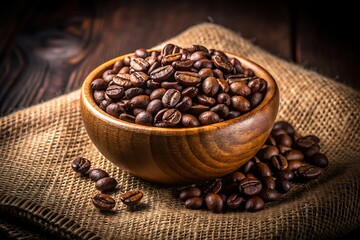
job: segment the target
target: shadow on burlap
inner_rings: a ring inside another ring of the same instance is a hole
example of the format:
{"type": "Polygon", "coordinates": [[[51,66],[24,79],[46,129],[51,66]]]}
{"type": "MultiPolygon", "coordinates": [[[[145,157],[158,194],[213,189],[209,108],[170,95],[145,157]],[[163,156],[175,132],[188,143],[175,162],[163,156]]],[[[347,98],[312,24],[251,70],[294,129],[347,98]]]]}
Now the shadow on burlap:
{"type": "Polygon", "coordinates": [[[281,97],[278,120],[289,120],[301,134],[314,134],[320,137],[322,150],[329,158],[330,164],[319,180],[294,188],[280,200],[267,206],[265,210],[255,213],[240,212],[221,214],[215,214],[205,211],[191,211],[184,208],[174,195],[174,189],[161,187],[145,182],[117,168],[101,156],[88,137],[82,123],[79,106],[79,90],[36,106],[23,110],[2,118],[0,122],[0,213],[4,213],[28,220],[62,235],[90,239],[106,238],[127,239],[258,239],[272,238],[293,239],[327,239],[342,235],[352,230],[360,227],[360,130],[360,94],[355,91],[318,74],[275,57],[254,46],[235,33],[214,24],[200,24],[167,41],[183,46],[198,44],[239,54],[251,59],[268,69],[279,85],[281,97]],[[131,211],[122,204],[117,204],[115,214],[103,214],[93,207],[91,199],[97,192],[90,180],[78,176],[71,170],[70,163],[75,156],[83,156],[89,158],[95,167],[104,169],[120,183],[118,191],[112,195],[119,203],[119,194],[123,191],[136,188],[144,192],[144,198],[141,204],[131,211]]]}

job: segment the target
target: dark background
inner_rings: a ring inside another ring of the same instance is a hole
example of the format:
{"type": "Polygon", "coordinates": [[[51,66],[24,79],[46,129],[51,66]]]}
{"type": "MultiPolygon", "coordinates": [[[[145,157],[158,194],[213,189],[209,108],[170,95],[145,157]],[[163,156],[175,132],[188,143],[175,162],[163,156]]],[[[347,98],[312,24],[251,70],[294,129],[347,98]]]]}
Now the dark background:
{"type": "Polygon", "coordinates": [[[0,116],[6,115],[14,111],[55,97],[79,88],[84,78],[94,67],[111,58],[134,50],[141,47],[149,48],[181,32],[189,27],[202,22],[214,22],[235,31],[271,53],[289,61],[296,63],[330,77],[360,91],[360,81],[358,75],[360,52],[358,32],[359,28],[357,8],[345,1],[336,1],[332,3],[325,1],[321,4],[314,1],[289,0],[269,1],[254,0],[250,1],[143,1],[139,0],[129,1],[79,1],[62,0],[64,1],[8,1],[0,10],[0,116]]]}

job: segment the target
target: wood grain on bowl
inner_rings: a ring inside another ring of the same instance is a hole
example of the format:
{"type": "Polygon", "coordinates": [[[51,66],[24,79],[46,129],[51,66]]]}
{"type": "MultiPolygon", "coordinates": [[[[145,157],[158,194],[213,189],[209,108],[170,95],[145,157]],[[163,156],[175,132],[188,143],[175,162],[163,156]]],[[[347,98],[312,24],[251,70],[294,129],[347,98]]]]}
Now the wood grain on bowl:
{"type": "Polygon", "coordinates": [[[81,108],[83,120],[86,130],[93,143],[106,158],[121,168],[143,179],[153,182],[165,184],[180,184],[219,177],[235,170],[248,161],[261,147],[270,133],[277,114],[279,102],[279,91],[276,83],[270,74],[264,69],[255,63],[240,56],[236,56],[228,53],[229,57],[235,57],[239,59],[244,67],[252,69],[256,75],[266,80],[268,84],[268,89],[264,99],[256,108],[245,114],[233,119],[210,125],[192,128],[163,128],[139,125],[122,121],[109,115],[100,109],[93,100],[90,84],[92,80],[98,77],[118,60],[125,58],[127,54],[106,62],[91,72],[83,82],[81,96],[81,108]]]}

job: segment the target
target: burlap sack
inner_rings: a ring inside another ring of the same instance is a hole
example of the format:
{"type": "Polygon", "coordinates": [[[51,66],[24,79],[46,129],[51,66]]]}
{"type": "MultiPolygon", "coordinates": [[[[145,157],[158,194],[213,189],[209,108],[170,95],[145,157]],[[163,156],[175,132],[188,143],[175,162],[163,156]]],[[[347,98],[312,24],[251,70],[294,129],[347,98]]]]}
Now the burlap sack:
{"type": "Polygon", "coordinates": [[[233,32],[214,24],[202,24],[191,28],[174,38],[167,41],[184,46],[198,44],[243,55],[257,62],[269,70],[278,83],[281,95],[280,109],[278,119],[289,120],[302,134],[313,133],[320,137],[323,151],[329,157],[330,163],[323,176],[317,181],[296,187],[277,202],[267,206],[265,210],[254,213],[240,212],[221,214],[214,214],[207,211],[192,211],[185,209],[177,199],[173,188],[159,187],[136,178],[114,166],[101,156],[88,137],[83,126],[79,109],[79,90],[39,105],[23,110],[2,118],[0,122],[0,214],[7,214],[22,219],[27,219],[44,228],[67,237],[90,239],[104,238],[109,239],[261,239],[273,238],[292,239],[327,239],[342,235],[360,226],[360,206],[359,202],[360,178],[360,130],[360,94],[355,91],[318,74],[275,57],[254,46],[233,32]],[[142,190],[145,196],[142,203],[133,210],[129,210],[122,204],[116,205],[116,214],[103,214],[93,207],[91,199],[97,192],[92,182],[75,174],[70,167],[70,161],[76,156],[83,156],[92,160],[93,166],[103,168],[119,181],[120,190],[112,196],[119,202],[119,192],[134,188],[142,190]]]}

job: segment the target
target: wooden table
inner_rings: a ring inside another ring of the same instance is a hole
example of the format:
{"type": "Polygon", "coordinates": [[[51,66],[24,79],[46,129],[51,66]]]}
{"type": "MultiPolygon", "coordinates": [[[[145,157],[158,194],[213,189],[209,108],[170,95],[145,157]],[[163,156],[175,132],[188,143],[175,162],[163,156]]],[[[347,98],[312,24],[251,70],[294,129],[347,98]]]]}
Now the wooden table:
{"type": "Polygon", "coordinates": [[[106,60],[141,47],[149,48],[181,32],[194,24],[205,22],[213,22],[231,29],[268,51],[285,59],[303,65],[356,89],[360,90],[360,81],[357,75],[360,56],[359,39],[351,34],[359,28],[356,21],[358,14],[355,7],[340,3],[315,6],[313,1],[282,0],[278,1],[262,1],[258,0],[239,3],[232,1],[209,0],[205,1],[97,1],[93,0],[77,1],[43,1],[10,1],[1,8],[0,49],[0,115],[5,115],[17,110],[55,97],[78,88],[90,70],[106,60]],[[341,13],[346,14],[340,18],[341,13]]]}

